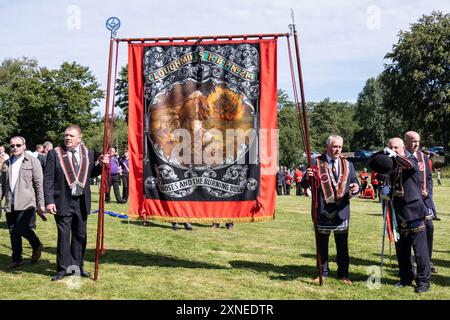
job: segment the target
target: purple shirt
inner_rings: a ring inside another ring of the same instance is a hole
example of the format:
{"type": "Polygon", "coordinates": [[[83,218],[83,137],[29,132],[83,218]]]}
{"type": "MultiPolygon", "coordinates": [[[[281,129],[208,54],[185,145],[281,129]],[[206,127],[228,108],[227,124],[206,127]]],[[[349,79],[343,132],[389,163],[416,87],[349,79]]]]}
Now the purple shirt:
{"type": "Polygon", "coordinates": [[[119,172],[119,165],[118,160],[116,156],[112,156],[110,163],[110,166],[111,174],[118,174],[119,172]]]}

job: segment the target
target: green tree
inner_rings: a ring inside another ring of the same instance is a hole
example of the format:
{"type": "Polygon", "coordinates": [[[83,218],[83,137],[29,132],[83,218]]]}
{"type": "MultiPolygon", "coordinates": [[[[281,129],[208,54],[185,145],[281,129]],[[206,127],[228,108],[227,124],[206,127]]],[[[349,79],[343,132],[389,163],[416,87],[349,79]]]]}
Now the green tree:
{"type": "Polygon", "coordinates": [[[358,97],[355,109],[354,119],[360,128],[355,132],[352,144],[352,149],[377,147],[378,148],[386,144],[386,132],[385,128],[386,124],[386,116],[383,104],[384,101],[382,84],[377,78],[370,78],[361,92],[358,97]]]}
{"type": "Polygon", "coordinates": [[[36,89],[40,85],[36,75],[38,72],[38,65],[36,60],[25,58],[18,59],[7,59],[2,62],[0,66],[0,144],[7,143],[10,137],[15,134],[19,134],[21,125],[19,122],[19,116],[24,109],[24,106],[34,105],[35,99],[33,99],[36,89]]]}
{"type": "Polygon", "coordinates": [[[386,65],[381,78],[386,89],[385,109],[389,111],[406,123],[406,128],[420,132],[425,143],[436,143],[448,145],[450,138],[450,130],[447,129],[450,122],[450,91],[449,87],[450,79],[450,15],[432,11],[431,15],[421,17],[417,23],[412,24],[410,31],[400,31],[398,43],[393,46],[393,50],[384,57],[392,61],[386,65]]]}
{"type": "Polygon", "coordinates": [[[301,140],[296,111],[294,102],[290,100],[288,95],[284,90],[280,89],[278,91],[278,103],[281,108],[278,113],[279,146],[279,164],[290,167],[295,166],[305,162],[306,160],[303,156],[304,150],[304,146],[301,140]]]}
{"type": "Polygon", "coordinates": [[[322,152],[327,138],[331,134],[337,134],[343,137],[344,141],[344,151],[349,151],[351,142],[355,132],[358,128],[358,126],[353,119],[355,112],[355,105],[348,102],[331,102],[328,97],[322,101],[317,103],[310,103],[309,107],[310,111],[309,114],[311,138],[311,144],[317,151],[322,152]]]}
{"type": "Polygon", "coordinates": [[[59,69],[53,70],[44,67],[39,68],[36,60],[23,58],[5,60],[0,67],[0,117],[2,129],[0,141],[5,142],[12,134],[20,134],[27,139],[29,148],[33,148],[35,144],[48,140],[52,141],[57,144],[62,141],[64,129],[70,124],[76,124],[85,130],[89,128],[96,115],[92,113],[93,108],[98,105],[103,94],[95,77],[88,68],[75,63],[64,62],[59,69]]]}
{"type": "Polygon", "coordinates": [[[125,117],[125,119],[128,123],[128,65],[124,66],[123,66],[119,72],[119,76],[117,80],[116,81],[116,86],[115,90],[116,90],[115,106],[121,109],[125,117]]]}
{"type": "MultiPolygon", "coordinates": [[[[103,144],[104,122],[104,118],[99,117],[95,121],[86,132],[84,136],[85,136],[84,141],[86,145],[94,150],[100,154],[103,150],[103,144]]],[[[122,156],[124,150],[128,148],[128,127],[127,123],[123,117],[115,117],[114,119],[113,134],[112,145],[122,156]]]]}

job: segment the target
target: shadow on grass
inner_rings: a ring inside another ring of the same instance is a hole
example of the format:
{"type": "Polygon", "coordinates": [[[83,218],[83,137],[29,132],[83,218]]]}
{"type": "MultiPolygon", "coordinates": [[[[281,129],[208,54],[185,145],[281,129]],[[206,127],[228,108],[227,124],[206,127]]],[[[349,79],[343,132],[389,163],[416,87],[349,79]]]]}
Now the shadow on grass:
{"type": "Polygon", "coordinates": [[[0,229],[8,229],[7,222],[5,221],[1,221],[0,224],[0,229]]]}
{"type": "Polygon", "coordinates": [[[33,273],[42,275],[50,277],[56,273],[56,265],[50,261],[42,259],[35,263],[31,263],[29,258],[24,257],[23,262],[24,260],[24,265],[18,268],[14,269],[7,269],[7,265],[11,262],[11,256],[2,254],[0,254],[0,272],[14,274],[29,273],[33,273]]]}
{"type": "MultiPolygon", "coordinates": [[[[147,253],[135,250],[106,249],[105,255],[100,256],[100,264],[117,264],[129,266],[149,267],[150,266],[179,268],[200,269],[227,269],[227,267],[213,264],[181,259],[175,257],[158,254],[147,253]]],[[[85,261],[95,262],[96,249],[86,249],[85,257],[85,261]]],[[[52,247],[44,247],[44,251],[56,256],[56,248],[52,247]]]]}
{"type": "MultiPolygon", "coordinates": [[[[234,268],[246,269],[250,269],[262,273],[274,273],[268,276],[268,277],[273,280],[289,281],[297,279],[308,284],[313,284],[312,280],[317,277],[318,273],[317,269],[311,265],[284,265],[280,266],[269,263],[256,262],[244,261],[229,261],[230,265],[234,268]]],[[[358,273],[351,273],[350,278],[354,281],[359,281],[366,282],[368,277],[366,274],[358,273]]],[[[330,270],[330,277],[334,277],[336,272],[330,270]]]]}
{"type": "Polygon", "coordinates": [[[134,226],[147,227],[156,227],[166,229],[171,229],[172,227],[170,223],[164,224],[155,223],[151,221],[135,220],[121,220],[120,222],[123,224],[129,224],[134,226]]]}
{"type": "MultiPolygon", "coordinates": [[[[129,224],[134,226],[147,227],[156,227],[160,228],[167,229],[167,228],[172,229],[172,226],[170,222],[164,223],[165,222],[160,222],[156,223],[153,221],[133,220],[122,220],[121,223],[124,224],[129,224]]],[[[211,228],[211,224],[210,224],[191,223],[195,231],[195,228],[211,228]]],[[[183,230],[184,228],[183,223],[178,223],[179,225],[179,230],[183,230]]],[[[226,229],[225,224],[222,224],[220,228],[226,229]]]]}

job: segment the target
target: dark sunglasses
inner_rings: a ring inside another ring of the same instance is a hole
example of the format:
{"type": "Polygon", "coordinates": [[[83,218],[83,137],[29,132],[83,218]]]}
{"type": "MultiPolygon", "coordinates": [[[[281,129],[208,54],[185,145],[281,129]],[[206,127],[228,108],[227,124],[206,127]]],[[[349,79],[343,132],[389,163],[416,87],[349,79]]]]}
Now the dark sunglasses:
{"type": "Polygon", "coordinates": [[[11,144],[10,147],[12,149],[16,147],[16,148],[20,148],[23,144],[11,144]]]}

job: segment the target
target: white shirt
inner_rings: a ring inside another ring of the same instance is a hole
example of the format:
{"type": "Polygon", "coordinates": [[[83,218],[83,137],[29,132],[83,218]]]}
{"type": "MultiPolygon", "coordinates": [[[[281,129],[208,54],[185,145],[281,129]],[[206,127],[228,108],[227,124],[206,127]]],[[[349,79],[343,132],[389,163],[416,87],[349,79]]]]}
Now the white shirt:
{"type": "Polygon", "coordinates": [[[12,171],[11,176],[9,180],[11,193],[12,193],[11,204],[14,204],[14,192],[21,166],[24,159],[24,155],[22,155],[22,156],[18,158],[14,157],[11,159],[11,163],[12,171]]]}

